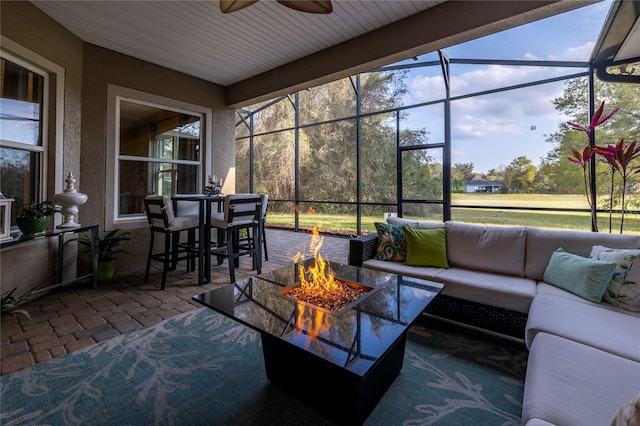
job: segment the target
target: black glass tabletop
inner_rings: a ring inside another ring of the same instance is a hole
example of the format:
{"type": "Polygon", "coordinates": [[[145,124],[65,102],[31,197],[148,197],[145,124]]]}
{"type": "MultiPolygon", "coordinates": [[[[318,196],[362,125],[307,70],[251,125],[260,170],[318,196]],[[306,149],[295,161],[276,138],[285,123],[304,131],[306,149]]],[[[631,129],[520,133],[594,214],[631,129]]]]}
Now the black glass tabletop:
{"type": "Polygon", "coordinates": [[[347,285],[363,289],[364,295],[359,299],[336,311],[315,306],[289,296],[288,291],[299,284],[299,267],[307,268],[314,259],[310,259],[301,264],[294,263],[286,267],[193,296],[193,299],[258,331],[276,337],[361,376],[365,375],[392,344],[405,333],[407,329],[444,287],[439,283],[340,264],[330,264],[336,279],[347,285]]]}

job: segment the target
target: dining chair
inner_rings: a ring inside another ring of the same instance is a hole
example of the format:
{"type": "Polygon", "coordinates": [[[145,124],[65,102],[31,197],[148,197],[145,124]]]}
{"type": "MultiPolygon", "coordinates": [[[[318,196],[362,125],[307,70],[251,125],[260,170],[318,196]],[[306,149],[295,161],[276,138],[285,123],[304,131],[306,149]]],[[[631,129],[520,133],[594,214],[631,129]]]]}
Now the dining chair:
{"type": "Polygon", "coordinates": [[[145,209],[151,234],[150,242],[145,275],[145,282],[148,282],[151,260],[163,262],[163,272],[161,284],[161,289],[165,290],[167,271],[176,269],[178,261],[187,259],[187,272],[195,270],[196,246],[196,231],[199,227],[199,218],[195,216],[175,216],[171,198],[165,195],[149,195],[144,198],[145,209]],[[155,234],[164,234],[164,251],[154,252],[155,234]],[[187,231],[187,243],[181,243],[180,238],[183,231],[187,231]]]}
{"type": "Polygon", "coordinates": [[[261,239],[262,198],[260,194],[231,194],[225,196],[224,213],[212,213],[211,218],[211,227],[216,229],[222,238],[217,238],[221,245],[211,250],[211,255],[217,256],[220,264],[223,258],[228,258],[230,282],[235,283],[235,268],[241,256],[248,255],[253,258],[253,267],[260,275],[262,259],[261,252],[262,243],[261,239]],[[245,245],[240,243],[240,233],[243,229],[250,238],[245,245]]]}

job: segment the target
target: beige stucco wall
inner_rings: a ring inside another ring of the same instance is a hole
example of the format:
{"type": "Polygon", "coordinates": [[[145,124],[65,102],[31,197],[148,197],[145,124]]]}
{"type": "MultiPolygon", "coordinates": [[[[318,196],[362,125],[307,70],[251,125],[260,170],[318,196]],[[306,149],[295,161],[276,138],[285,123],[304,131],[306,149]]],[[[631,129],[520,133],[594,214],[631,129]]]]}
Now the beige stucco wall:
{"type": "MultiPolygon", "coordinates": [[[[107,114],[107,85],[112,84],[213,109],[212,146],[205,147],[212,152],[212,170],[226,171],[233,167],[235,160],[234,110],[224,107],[224,87],[171,70],[84,42],[44,14],[30,3],[23,1],[1,1],[0,6],[0,31],[3,36],[64,68],[65,72],[63,151],[62,169],[64,175],[71,170],[77,178],[79,190],[88,195],[88,201],[80,210],[78,221],[84,225],[98,224],[105,230],[106,177],[107,159],[107,114]]],[[[41,255],[34,255],[39,243],[22,248],[13,248],[0,256],[1,288],[11,288],[17,284],[16,276],[20,278],[18,295],[41,282],[42,271],[34,272],[34,264],[50,262],[51,246],[43,241],[41,255]],[[21,256],[20,250],[30,250],[29,255],[21,256]],[[33,259],[30,263],[19,259],[33,259]]],[[[148,230],[143,227],[132,231],[135,237],[126,248],[134,255],[121,257],[116,271],[145,268],[148,230]]],[[[48,200],[55,192],[52,182],[47,191],[48,200]]]]}
{"type": "MultiPolygon", "coordinates": [[[[105,190],[105,174],[109,163],[106,155],[107,145],[114,142],[107,139],[107,88],[109,84],[124,87],[167,98],[211,108],[213,112],[212,123],[212,146],[206,148],[212,151],[212,169],[225,172],[235,164],[235,133],[234,120],[235,110],[226,108],[224,104],[224,87],[214,84],[128,56],[90,44],[85,44],[82,95],[83,110],[81,163],[83,179],[81,183],[82,191],[88,195],[89,200],[81,209],[81,221],[89,223],[98,223],[105,229],[105,209],[106,197],[111,196],[105,190]]],[[[145,266],[149,233],[147,227],[131,230],[133,235],[132,242],[127,247],[133,256],[120,256],[116,271],[141,268],[145,266]]]]}

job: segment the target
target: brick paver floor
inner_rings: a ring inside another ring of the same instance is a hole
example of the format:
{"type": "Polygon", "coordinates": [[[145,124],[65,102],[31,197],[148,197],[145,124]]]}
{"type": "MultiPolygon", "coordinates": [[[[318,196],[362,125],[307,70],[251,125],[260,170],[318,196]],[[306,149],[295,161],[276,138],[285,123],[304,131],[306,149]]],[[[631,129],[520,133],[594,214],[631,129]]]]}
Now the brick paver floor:
{"type": "MultiPolygon", "coordinates": [[[[120,274],[111,283],[99,285],[95,291],[86,283],[80,283],[54,290],[20,307],[28,311],[31,317],[6,315],[0,320],[0,375],[5,375],[33,365],[92,345],[96,343],[200,307],[202,307],[191,300],[191,296],[229,282],[227,260],[221,265],[212,264],[211,283],[198,287],[196,272],[186,273],[182,264],[168,274],[165,291],[160,290],[161,270],[158,262],[153,262],[149,282],[144,284],[144,269],[120,274]]],[[[263,272],[270,271],[291,263],[293,255],[300,251],[308,251],[311,234],[285,230],[267,229],[267,237],[269,261],[263,262],[263,272]]],[[[325,235],[321,252],[324,257],[333,262],[348,263],[348,238],[325,235]]],[[[236,281],[255,274],[248,258],[242,258],[236,273],[236,281]]]]}

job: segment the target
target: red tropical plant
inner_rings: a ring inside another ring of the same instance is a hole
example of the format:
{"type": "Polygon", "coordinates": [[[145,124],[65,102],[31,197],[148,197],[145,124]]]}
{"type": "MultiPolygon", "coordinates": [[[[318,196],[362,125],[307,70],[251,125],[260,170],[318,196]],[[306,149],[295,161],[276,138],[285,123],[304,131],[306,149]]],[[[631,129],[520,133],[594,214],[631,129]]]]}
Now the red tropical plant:
{"type": "MultiPolygon", "coordinates": [[[[593,229],[597,231],[597,219],[595,209],[595,200],[592,199],[593,195],[588,189],[588,165],[595,154],[610,167],[611,176],[609,215],[609,232],[612,232],[612,216],[614,201],[615,177],[618,173],[622,179],[621,202],[621,214],[620,233],[623,233],[624,219],[626,208],[626,194],[630,177],[640,172],[640,168],[631,164],[640,154],[640,148],[635,141],[627,145],[622,138],[619,143],[605,147],[587,145],[582,152],[572,148],[573,158],[569,157],[568,160],[582,167],[585,181],[585,192],[591,209],[593,229]]],[[[591,122],[587,125],[581,125],[571,122],[566,123],[574,129],[582,131],[590,138],[595,128],[608,120],[618,112],[620,108],[615,108],[608,114],[603,117],[605,102],[603,101],[598,109],[591,118],[591,122]]]]}
{"type": "Polygon", "coordinates": [[[621,203],[621,212],[620,233],[622,233],[624,224],[624,219],[626,208],[626,195],[629,178],[635,174],[640,173],[640,169],[636,166],[632,166],[631,162],[637,158],[640,153],[640,148],[635,141],[627,145],[622,138],[619,143],[605,147],[594,146],[595,152],[610,166],[611,174],[611,193],[609,213],[609,232],[611,232],[611,218],[613,207],[614,177],[617,172],[622,180],[621,203]]]}
{"type": "Polygon", "coordinates": [[[586,145],[583,150],[582,153],[572,147],[573,158],[569,157],[568,160],[573,163],[580,165],[583,170],[583,175],[584,189],[588,204],[592,213],[592,226],[595,231],[598,230],[593,201],[591,192],[589,189],[588,183],[590,180],[590,170],[588,166],[592,157],[594,156],[594,149],[590,145],[586,145]]]}

